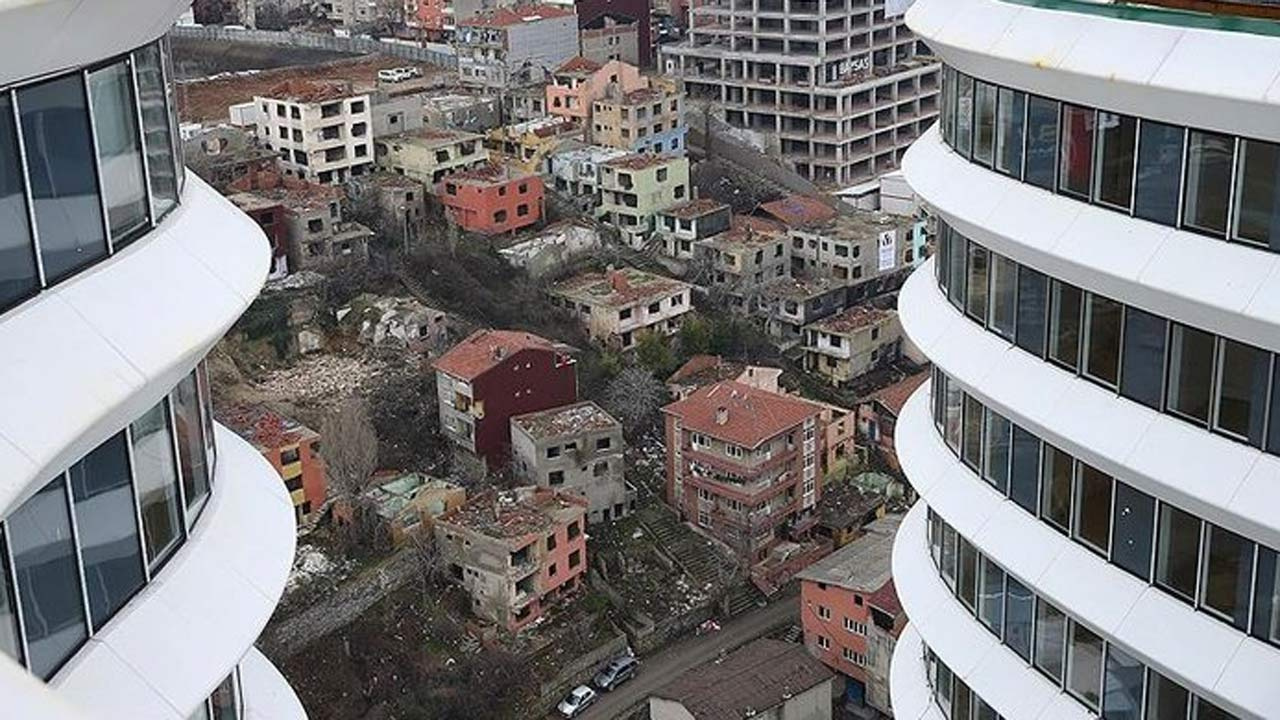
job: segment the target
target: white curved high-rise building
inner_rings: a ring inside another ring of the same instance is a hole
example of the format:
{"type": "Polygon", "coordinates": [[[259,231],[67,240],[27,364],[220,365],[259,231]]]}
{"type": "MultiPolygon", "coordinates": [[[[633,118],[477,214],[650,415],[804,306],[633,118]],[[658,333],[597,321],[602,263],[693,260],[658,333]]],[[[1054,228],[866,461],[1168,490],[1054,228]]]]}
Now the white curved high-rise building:
{"type": "Polygon", "coordinates": [[[284,588],[294,549],[293,510],[279,477],[252,447],[213,421],[203,357],[257,294],[267,274],[270,249],[256,225],[197,178],[182,172],[166,31],[189,3],[178,0],[23,0],[0,3],[0,717],[26,720],[50,718],[157,719],[306,718],[284,678],[252,647],[284,588]]]}
{"type": "Polygon", "coordinates": [[[903,288],[899,302],[903,328],[936,365],[932,380],[907,403],[896,427],[898,456],[921,498],[905,519],[895,545],[892,571],[910,623],[892,658],[892,698],[897,718],[1197,720],[1280,718],[1280,201],[1280,22],[1170,10],[1159,0],[1124,6],[1097,0],[918,0],[907,15],[908,24],[945,62],[942,118],[904,157],[905,176],[937,219],[938,252],[903,288]]]}

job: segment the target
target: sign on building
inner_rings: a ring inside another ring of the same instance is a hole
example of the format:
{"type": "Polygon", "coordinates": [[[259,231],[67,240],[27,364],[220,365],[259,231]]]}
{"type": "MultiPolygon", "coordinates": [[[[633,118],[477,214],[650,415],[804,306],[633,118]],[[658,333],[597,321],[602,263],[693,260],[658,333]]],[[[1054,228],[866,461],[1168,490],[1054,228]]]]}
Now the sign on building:
{"type": "Polygon", "coordinates": [[[880,233],[878,237],[878,271],[883,272],[894,269],[896,262],[896,230],[889,230],[880,233]]]}

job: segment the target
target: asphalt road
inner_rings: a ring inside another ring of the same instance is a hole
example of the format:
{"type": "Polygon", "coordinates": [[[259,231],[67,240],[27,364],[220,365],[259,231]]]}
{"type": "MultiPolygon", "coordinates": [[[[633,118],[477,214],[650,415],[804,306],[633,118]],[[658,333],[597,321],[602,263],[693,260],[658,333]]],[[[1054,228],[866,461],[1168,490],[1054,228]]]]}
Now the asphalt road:
{"type": "Polygon", "coordinates": [[[640,670],[634,678],[611,693],[602,693],[600,699],[580,717],[584,720],[608,720],[619,717],[643,703],[652,692],[672,681],[691,669],[715,659],[721,652],[728,652],[748,642],[778,629],[799,622],[799,597],[788,594],[769,605],[744,614],[724,625],[720,631],[700,636],[690,637],[655,654],[641,658],[640,670]]]}

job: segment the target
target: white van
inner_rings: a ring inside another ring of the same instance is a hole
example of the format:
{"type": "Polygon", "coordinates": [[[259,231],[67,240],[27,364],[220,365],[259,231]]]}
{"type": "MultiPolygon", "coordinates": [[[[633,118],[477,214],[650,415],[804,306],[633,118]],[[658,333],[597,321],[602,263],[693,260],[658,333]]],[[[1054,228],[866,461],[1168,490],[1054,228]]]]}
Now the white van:
{"type": "Polygon", "coordinates": [[[378,71],[378,79],[380,82],[395,83],[401,82],[411,77],[403,68],[392,68],[390,69],[383,69],[378,71]]]}

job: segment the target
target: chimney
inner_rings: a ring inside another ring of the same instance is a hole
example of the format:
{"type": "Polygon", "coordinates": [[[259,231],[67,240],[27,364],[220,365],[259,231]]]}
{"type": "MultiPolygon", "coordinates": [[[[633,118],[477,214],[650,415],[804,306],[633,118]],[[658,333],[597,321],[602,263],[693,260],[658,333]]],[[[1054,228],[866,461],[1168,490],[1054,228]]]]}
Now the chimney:
{"type": "Polygon", "coordinates": [[[495,360],[501,360],[505,355],[505,348],[500,345],[494,347],[492,351],[492,355],[495,360]]]}
{"type": "Polygon", "coordinates": [[[729,409],[725,406],[718,406],[716,412],[715,421],[717,425],[725,425],[728,421],[729,409]]]}
{"type": "Polygon", "coordinates": [[[629,283],[626,277],[622,272],[615,270],[610,270],[608,274],[609,280],[614,291],[622,292],[630,288],[629,283]]]}

